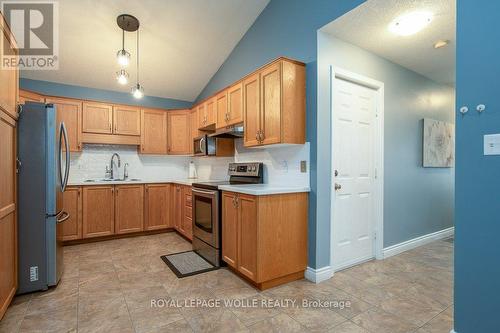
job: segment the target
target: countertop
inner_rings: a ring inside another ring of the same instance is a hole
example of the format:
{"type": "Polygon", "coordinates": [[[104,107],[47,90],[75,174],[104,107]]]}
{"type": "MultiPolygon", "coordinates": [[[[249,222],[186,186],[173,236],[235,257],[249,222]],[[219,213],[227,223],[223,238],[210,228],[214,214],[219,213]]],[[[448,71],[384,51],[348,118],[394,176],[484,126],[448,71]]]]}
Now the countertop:
{"type": "Polygon", "coordinates": [[[310,187],[298,186],[279,185],[269,184],[248,184],[240,185],[227,185],[219,186],[219,190],[228,191],[258,196],[261,195],[286,194],[287,193],[297,193],[310,192],[310,187]]]}
{"type": "Polygon", "coordinates": [[[164,179],[146,180],[142,179],[138,180],[127,180],[99,181],[87,182],[83,181],[73,181],[68,183],[68,186],[87,186],[108,185],[115,185],[138,184],[151,184],[172,183],[184,185],[188,185],[189,186],[196,182],[201,182],[212,181],[205,179],[191,179],[185,178],[183,179],[164,179]]]}

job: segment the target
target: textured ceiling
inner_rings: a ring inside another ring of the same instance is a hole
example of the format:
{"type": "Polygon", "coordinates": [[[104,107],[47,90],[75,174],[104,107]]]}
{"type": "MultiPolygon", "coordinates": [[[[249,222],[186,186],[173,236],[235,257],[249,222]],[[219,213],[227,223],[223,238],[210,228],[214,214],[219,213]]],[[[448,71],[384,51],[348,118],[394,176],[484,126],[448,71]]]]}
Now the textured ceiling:
{"type": "MultiPolygon", "coordinates": [[[[118,85],[115,78],[115,73],[119,68],[116,61],[116,53],[121,47],[121,32],[116,23],[116,18],[119,14],[126,13],[136,16],[140,21],[140,67],[141,79],[146,95],[178,99],[190,101],[194,100],[225,60],[232,50],[268,3],[269,0],[145,0],[136,1],[114,0],[59,0],[59,50],[60,56],[59,71],[22,71],[21,77],[116,91],[129,92],[133,82],[125,86],[118,85]]],[[[128,33],[125,42],[126,49],[132,54],[132,65],[129,69],[131,81],[135,81],[135,33],[128,33]]]]}
{"type": "Polygon", "coordinates": [[[365,49],[438,82],[453,85],[455,81],[455,52],[456,0],[369,0],[326,26],[321,30],[336,37],[365,49]],[[409,36],[398,36],[388,31],[388,26],[395,18],[416,10],[424,10],[433,13],[433,19],[428,26],[416,34],[409,36]],[[449,40],[451,44],[439,49],[434,49],[433,44],[439,40],[449,40]]]}

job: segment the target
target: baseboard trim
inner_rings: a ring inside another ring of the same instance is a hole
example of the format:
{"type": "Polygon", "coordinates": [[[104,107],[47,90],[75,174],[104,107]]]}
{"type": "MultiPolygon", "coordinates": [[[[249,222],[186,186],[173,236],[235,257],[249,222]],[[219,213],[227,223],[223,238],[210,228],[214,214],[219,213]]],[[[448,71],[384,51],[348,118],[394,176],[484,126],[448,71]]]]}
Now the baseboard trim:
{"type": "Polygon", "coordinates": [[[443,239],[452,236],[454,233],[454,226],[446,229],[418,237],[398,244],[393,245],[383,249],[383,258],[387,258],[401,253],[415,248],[426,244],[436,240],[443,239]]]}
{"type": "Polygon", "coordinates": [[[308,266],[304,274],[306,279],[314,283],[319,283],[329,279],[333,276],[333,271],[331,267],[328,266],[317,269],[312,268],[308,266]]]}

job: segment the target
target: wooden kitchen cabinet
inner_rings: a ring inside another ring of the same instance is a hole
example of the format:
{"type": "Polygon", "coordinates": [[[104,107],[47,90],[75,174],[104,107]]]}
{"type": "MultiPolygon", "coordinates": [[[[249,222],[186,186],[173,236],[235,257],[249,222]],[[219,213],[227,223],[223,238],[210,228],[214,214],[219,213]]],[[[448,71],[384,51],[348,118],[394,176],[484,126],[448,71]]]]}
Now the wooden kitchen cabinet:
{"type": "Polygon", "coordinates": [[[145,217],[144,230],[156,230],[169,228],[173,226],[171,215],[171,184],[145,184],[145,217]]]}
{"type": "Polygon", "coordinates": [[[132,106],[120,105],[113,105],[113,134],[139,136],[141,133],[141,113],[140,108],[132,106]]]}
{"type": "Polygon", "coordinates": [[[83,188],[83,230],[82,234],[83,238],[88,238],[113,235],[115,230],[114,215],[115,210],[114,199],[114,186],[88,186],[83,188]]]}
{"type": "Polygon", "coordinates": [[[184,207],[183,192],[182,185],[174,184],[172,187],[173,197],[172,204],[173,202],[172,210],[172,214],[173,224],[176,230],[181,231],[179,232],[184,233],[184,226],[183,222],[184,214],[184,207]]]}
{"type": "Polygon", "coordinates": [[[216,98],[210,98],[205,102],[197,107],[198,117],[198,128],[205,130],[211,130],[215,129],[216,118],[215,114],[216,104],[216,98]]]}
{"type": "Polygon", "coordinates": [[[184,234],[185,237],[192,241],[193,236],[192,213],[192,191],[191,186],[184,186],[183,189],[183,202],[184,210],[183,217],[184,215],[183,221],[183,225],[182,230],[184,234]]]}
{"type": "Polygon", "coordinates": [[[69,219],[62,223],[63,241],[75,240],[82,239],[82,187],[67,187],[63,194],[63,206],[65,211],[70,215],[69,219]]]}
{"type": "Polygon", "coordinates": [[[255,146],[260,144],[260,137],[259,139],[261,114],[260,109],[260,74],[258,73],[249,77],[243,81],[243,86],[244,102],[243,106],[244,110],[244,122],[245,126],[244,135],[244,142],[245,146],[255,146]]]}
{"type": "Polygon", "coordinates": [[[266,289],[284,283],[303,278],[307,262],[307,219],[308,193],[297,193],[255,196],[224,191],[222,195],[222,258],[235,271],[261,289],[266,289]]]}
{"type": "Polygon", "coordinates": [[[225,90],[216,95],[215,99],[216,117],[217,117],[216,122],[216,128],[218,129],[227,126],[228,112],[228,107],[227,90],[225,90]]]}
{"type": "Polygon", "coordinates": [[[138,232],[144,230],[144,188],[142,184],[132,184],[128,185],[115,185],[115,234],[121,234],[134,232],[138,232]]]}
{"type": "Polygon", "coordinates": [[[53,103],[56,109],[57,119],[57,123],[64,122],[65,124],[68,135],[68,139],[71,152],[78,152],[82,150],[81,135],[82,130],[81,126],[82,112],[82,101],[73,99],[50,97],[45,98],[45,103],[53,103]]]}
{"type": "Polygon", "coordinates": [[[230,266],[237,269],[238,243],[238,210],[236,204],[236,194],[229,192],[223,192],[222,197],[222,259],[230,266]]]}
{"type": "Polygon", "coordinates": [[[25,104],[27,101],[32,102],[36,102],[43,103],[45,99],[44,98],[43,96],[34,92],[29,91],[20,89],[19,92],[19,104],[25,104]]]}
{"type": "Polygon", "coordinates": [[[243,95],[242,82],[238,82],[240,83],[235,84],[228,89],[227,97],[228,99],[228,105],[227,120],[226,125],[232,125],[240,123],[243,121],[243,95]]]}
{"type": "Polygon", "coordinates": [[[176,111],[169,111],[168,114],[168,122],[167,120],[168,128],[167,132],[168,138],[168,154],[175,155],[189,155],[191,151],[192,142],[190,120],[190,110],[178,110],[176,111]]]}
{"type": "MultiPolygon", "coordinates": [[[[19,78],[19,73],[18,69],[4,68],[0,68],[0,108],[12,118],[17,119],[18,115],[17,107],[19,96],[19,88],[18,84],[19,78]]],[[[17,61],[19,52],[14,37],[11,33],[2,15],[0,18],[0,22],[2,31],[1,54],[2,61],[6,61],[8,59],[13,59],[17,61]]]]}
{"type": "Polygon", "coordinates": [[[244,98],[243,109],[245,124],[245,130],[244,145],[248,147],[261,145],[280,144],[305,144],[305,65],[286,59],[280,59],[265,67],[255,74],[247,78],[243,83],[244,98]]]}
{"type": "MultiPolygon", "coordinates": [[[[17,226],[17,177],[16,172],[17,142],[17,122],[18,80],[19,76],[18,69],[0,69],[0,321],[4,315],[15,294],[18,284],[18,257],[17,226]]],[[[4,56],[17,58],[18,52],[17,46],[13,37],[2,14],[0,12],[0,27],[2,31],[2,41],[0,51],[0,59],[5,60],[4,56]]]]}
{"type": "Polygon", "coordinates": [[[256,197],[247,195],[238,195],[236,203],[237,203],[238,215],[238,250],[237,263],[238,271],[252,280],[257,280],[257,225],[256,221],[257,213],[257,202],[256,197]]]}
{"type": "Polygon", "coordinates": [[[109,134],[113,134],[113,129],[112,125],[113,121],[113,106],[109,104],[93,102],[85,101],[83,103],[82,128],[83,133],[109,134]]]}
{"type": "Polygon", "coordinates": [[[140,154],[167,154],[167,111],[152,109],[141,109],[141,124],[142,128],[141,133],[141,139],[140,154]]]}
{"type": "MultiPolygon", "coordinates": [[[[0,109],[0,319],[2,318],[16,292],[17,286],[17,212],[16,207],[17,203],[16,184],[16,131],[17,123],[12,117],[0,109]]],[[[1,82],[1,86],[6,82],[1,82]]]]}

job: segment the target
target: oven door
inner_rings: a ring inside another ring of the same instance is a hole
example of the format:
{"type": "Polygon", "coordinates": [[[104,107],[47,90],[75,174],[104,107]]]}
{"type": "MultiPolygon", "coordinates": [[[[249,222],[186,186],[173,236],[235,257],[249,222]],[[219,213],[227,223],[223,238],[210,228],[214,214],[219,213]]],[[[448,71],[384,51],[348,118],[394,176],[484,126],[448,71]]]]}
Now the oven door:
{"type": "Polygon", "coordinates": [[[194,155],[197,156],[203,156],[207,155],[207,137],[205,134],[204,136],[196,138],[193,141],[193,147],[194,155]]]}
{"type": "Polygon", "coordinates": [[[219,205],[219,190],[211,190],[201,189],[193,187],[192,192],[193,218],[193,236],[201,240],[215,248],[220,248],[219,225],[219,213],[218,209],[219,205]]]}

